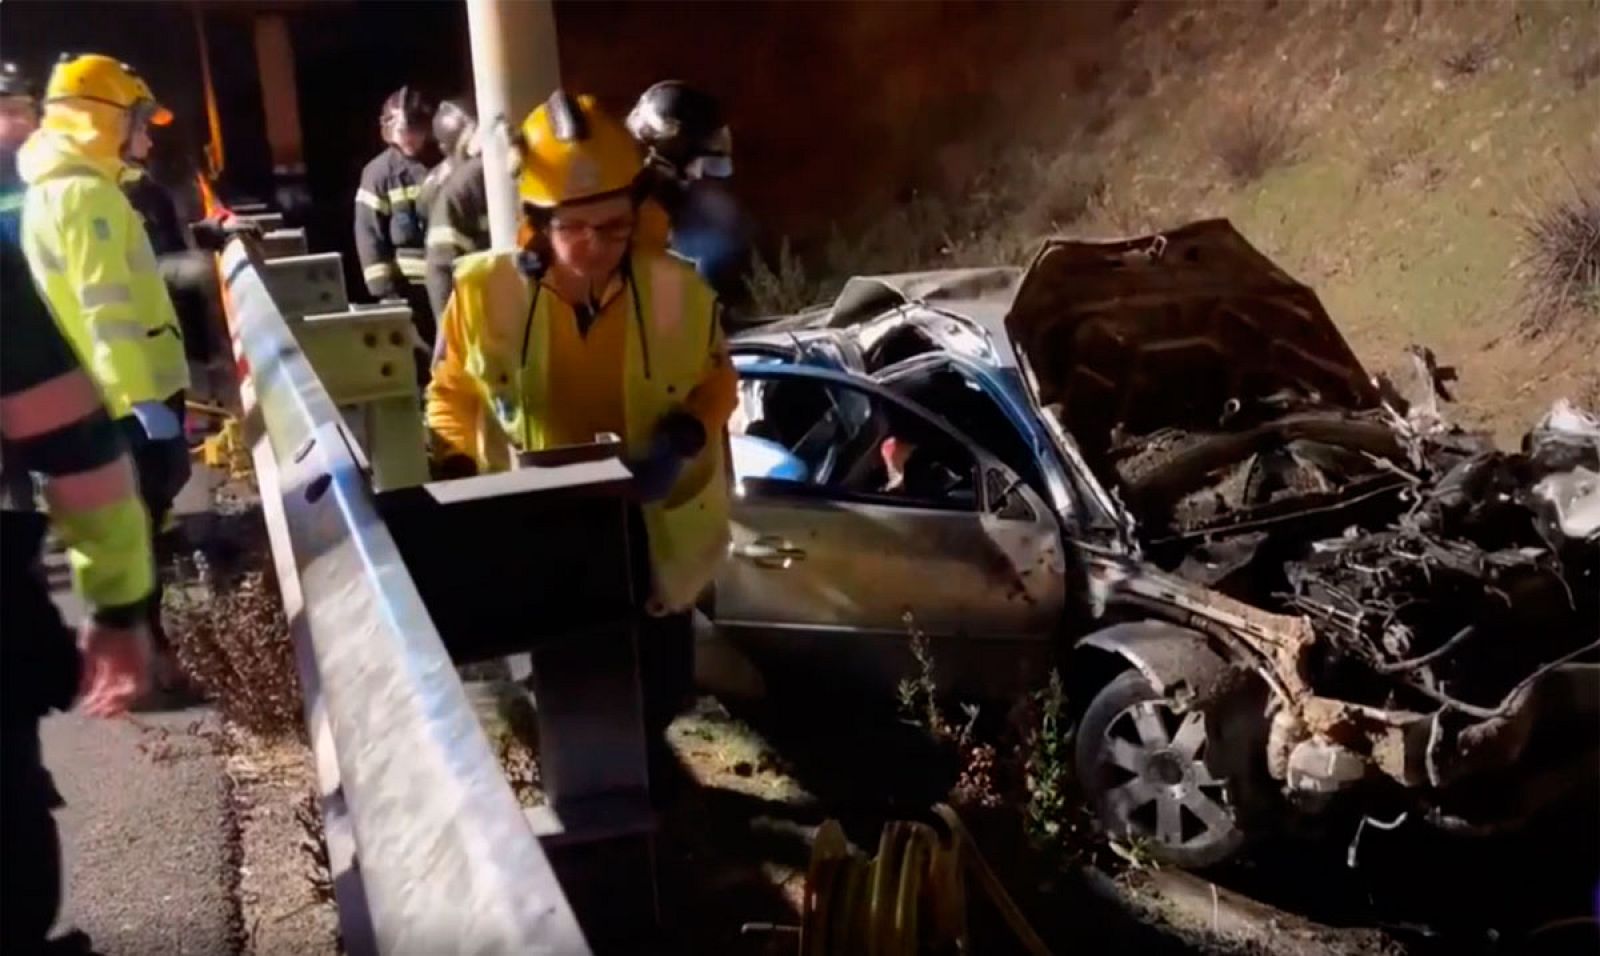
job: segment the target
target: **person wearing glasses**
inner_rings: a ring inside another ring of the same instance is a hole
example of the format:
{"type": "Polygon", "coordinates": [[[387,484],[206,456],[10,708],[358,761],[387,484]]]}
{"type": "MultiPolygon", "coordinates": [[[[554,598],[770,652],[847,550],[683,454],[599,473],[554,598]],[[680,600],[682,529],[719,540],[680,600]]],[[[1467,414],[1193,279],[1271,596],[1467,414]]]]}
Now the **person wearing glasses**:
{"type": "Polygon", "coordinates": [[[591,442],[602,433],[621,435],[624,459],[632,472],[648,551],[649,611],[640,638],[653,793],[662,800],[671,764],[661,733],[689,689],[692,672],[691,610],[727,550],[730,481],[724,464],[725,426],[736,404],[736,376],[724,342],[717,299],[690,264],[653,246],[635,246],[643,167],[641,149],[622,124],[601,110],[592,97],[558,91],[526,118],[517,137],[518,187],[528,237],[522,249],[479,252],[457,261],[454,290],[441,324],[444,348],[428,390],[427,414],[438,475],[456,476],[508,469],[518,453],[591,442]]]}
{"type": "MultiPolygon", "coordinates": [[[[133,68],[107,55],[63,55],[47,81],[41,124],[18,152],[19,172],[27,184],[20,237],[30,271],[64,334],[101,390],[111,417],[130,446],[141,495],[153,527],[160,528],[191,471],[184,431],[185,395],[190,383],[183,333],[143,221],[123,192],[121,178],[150,127],[170,124],[172,117],[133,68]]],[[[177,689],[181,678],[160,622],[160,585],[146,607],[157,653],[156,682],[161,689],[177,689]]]]}

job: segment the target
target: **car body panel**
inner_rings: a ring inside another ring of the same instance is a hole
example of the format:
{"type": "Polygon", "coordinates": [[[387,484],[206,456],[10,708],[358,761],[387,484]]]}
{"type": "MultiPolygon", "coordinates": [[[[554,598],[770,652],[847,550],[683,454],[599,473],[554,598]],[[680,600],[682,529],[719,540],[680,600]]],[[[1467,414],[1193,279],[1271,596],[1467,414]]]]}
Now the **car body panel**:
{"type": "MultiPolygon", "coordinates": [[[[825,369],[760,365],[742,367],[741,395],[748,402],[749,383],[808,382],[857,391],[924,420],[970,450],[980,475],[975,502],[967,508],[937,508],[863,496],[806,482],[774,480],[770,474],[735,474],[731,551],[716,580],[716,624],[752,656],[790,665],[827,660],[841,678],[854,673],[859,684],[880,690],[906,676],[910,634],[919,632],[948,650],[952,666],[968,655],[984,656],[998,645],[1046,648],[1066,605],[1063,547],[1053,507],[991,456],[929,412],[874,382],[825,369]],[[881,654],[848,651],[864,642],[881,644],[881,654]],[[828,652],[829,644],[840,645],[842,654],[828,652]]],[[[984,681],[964,682],[960,667],[951,667],[951,688],[982,691],[984,681]]],[[[986,671],[975,666],[965,673],[982,678],[986,671]]],[[[735,433],[736,461],[738,444],[753,438],[735,433]]]]}

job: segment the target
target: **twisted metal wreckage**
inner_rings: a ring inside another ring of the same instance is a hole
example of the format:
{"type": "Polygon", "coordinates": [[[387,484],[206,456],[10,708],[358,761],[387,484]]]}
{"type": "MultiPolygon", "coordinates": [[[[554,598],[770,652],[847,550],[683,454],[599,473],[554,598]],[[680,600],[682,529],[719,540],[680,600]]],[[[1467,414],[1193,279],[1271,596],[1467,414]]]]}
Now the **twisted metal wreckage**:
{"type": "MultiPolygon", "coordinates": [[[[1302,435],[1275,448],[1281,470],[1258,455],[1211,474],[1211,484],[1183,496],[1162,514],[1152,550],[1181,545],[1176,575],[1208,586],[1191,624],[1236,646],[1271,690],[1265,769],[1303,809],[1314,809],[1337,792],[1375,783],[1398,784],[1435,827],[1477,834],[1516,827],[1566,794],[1594,784],[1600,682],[1600,423],[1563,400],[1524,438],[1519,452],[1497,451],[1488,436],[1447,425],[1438,414],[1431,354],[1414,349],[1415,362],[1430,393],[1412,402],[1388,389],[1383,409],[1357,417],[1307,418],[1286,427],[1302,435]],[[1191,536],[1264,474],[1296,497],[1303,517],[1306,495],[1325,492],[1347,503],[1374,488],[1399,486],[1338,535],[1276,548],[1268,530],[1243,530],[1224,540],[1191,536]],[[1331,428],[1364,438],[1393,446],[1361,454],[1359,462],[1328,457],[1313,433],[1331,428]],[[1355,479],[1340,468],[1351,463],[1367,475],[1355,479]],[[1264,570],[1279,558],[1281,574],[1264,570]]],[[[1090,562],[1092,583],[1193,601],[1192,587],[1163,588],[1160,576],[1103,558],[1090,562]]],[[[1234,689],[1223,679],[1181,690],[1200,707],[1234,689]]],[[[1295,420],[1289,414],[1271,425],[1280,431],[1295,420]]],[[[1136,498],[1143,490],[1136,480],[1123,485],[1136,498]]]]}
{"type": "MultiPolygon", "coordinates": [[[[1206,714],[1205,782],[1227,778],[1231,809],[1266,824],[1280,790],[1295,810],[1318,812],[1360,792],[1382,807],[1388,797],[1444,828],[1473,833],[1513,826],[1595,780],[1600,708],[1600,424],[1562,402],[1510,453],[1444,420],[1438,406],[1451,373],[1418,348],[1401,381],[1373,380],[1311,290],[1290,277],[1223,221],[1204,221],[1153,236],[1104,243],[1050,240],[1026,270],[988,269],[851,279],[834,304],[756,327],[732,341],[751,368],[822,366],[946,420],[1033,492],[1027,512],[1054,511],[1065,554],[1043,576],[1024,552],[993,563],[1016,570],[1013,601],[1065,609],[1067,623],[1014,650],[1061,649],[1070,700],[1095,702],[1130,665],[1177,711],[1206,714]]],[[[1162,792],[1160,753],[1128,758],[1096,789],[1095,767],[1119,759],[1110,740],[1079,769],[1111,829],[1139,828],[1126,798],[1162,792]]],[[[877,421],[807,403],[758,378],[764,428],[811,436],[832,421],[846,452],[863,446],[877,421]]],[[[1198,847],[1174,826],[1174,862],[1215,862],[1238,846],[1232,836],[1198,847]]],[[[1019,627],[1001,608],[969,627],[974,634],[1019,627]]],[[[798,521],[815,551],[828,550],[827,530],[798,521]]],[[[988,659],[970,655],[955,672],[971,684],[988,659]]],[[[719,604],[739,605],[740,589],[719,585],[719,604]]],[[[763,526],[753,510],[752,533],[789,533],[763,526]]],[[[944,643],[946,656],[965,649],[959,637],[944,643]]],[[[851,621],[864,636],[874,622],[851,621]]]]}

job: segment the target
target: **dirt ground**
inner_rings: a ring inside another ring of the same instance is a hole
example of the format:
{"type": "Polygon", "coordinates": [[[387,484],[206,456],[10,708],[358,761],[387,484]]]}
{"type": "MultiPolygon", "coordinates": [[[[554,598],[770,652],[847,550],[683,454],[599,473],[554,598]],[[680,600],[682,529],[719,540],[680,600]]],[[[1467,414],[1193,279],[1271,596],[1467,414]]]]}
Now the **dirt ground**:
{"type": "MultiPolygon", "coordinates": [[[[337,915],[312,847],[319,838],[315,828],[308,832],[305,815],[317,784],[309,750],[297,741],[269,741],[235,727],[229,727],[226,771],[233,784],[233,800],[241,846],[238,892],[245,937],[242,952],[248,956],[282,956],[336,952],[338,932],[337,915]]],[[[320,829],[313,810],[312,826],[320,829]]]]}

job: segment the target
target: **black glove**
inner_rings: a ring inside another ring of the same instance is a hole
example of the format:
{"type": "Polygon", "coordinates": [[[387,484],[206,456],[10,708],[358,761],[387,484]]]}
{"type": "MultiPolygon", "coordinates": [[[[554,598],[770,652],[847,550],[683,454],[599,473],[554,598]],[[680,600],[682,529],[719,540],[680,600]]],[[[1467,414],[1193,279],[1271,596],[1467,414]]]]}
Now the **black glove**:
{"type": "Polygon", "coordinates": [[[191,224],[189,228],[197,247],[208,252],[221,253],[228,241],[236,237],[248,237],[259,239],[263,232],[258,224],[242,220],[230,213],[220,213],[191,224]]]}
{"type": "Polygon", "coordinates": [[[687,460],[699,454],[706,442],[705,428],[699,420],[686,412],[680,410],[669,413],[657,424],[648,453],[643,459],[634,460],[627,463],[634,476],[635,493],[643,502],[654,502],[662,500],[671,492],[687,460]]]}

